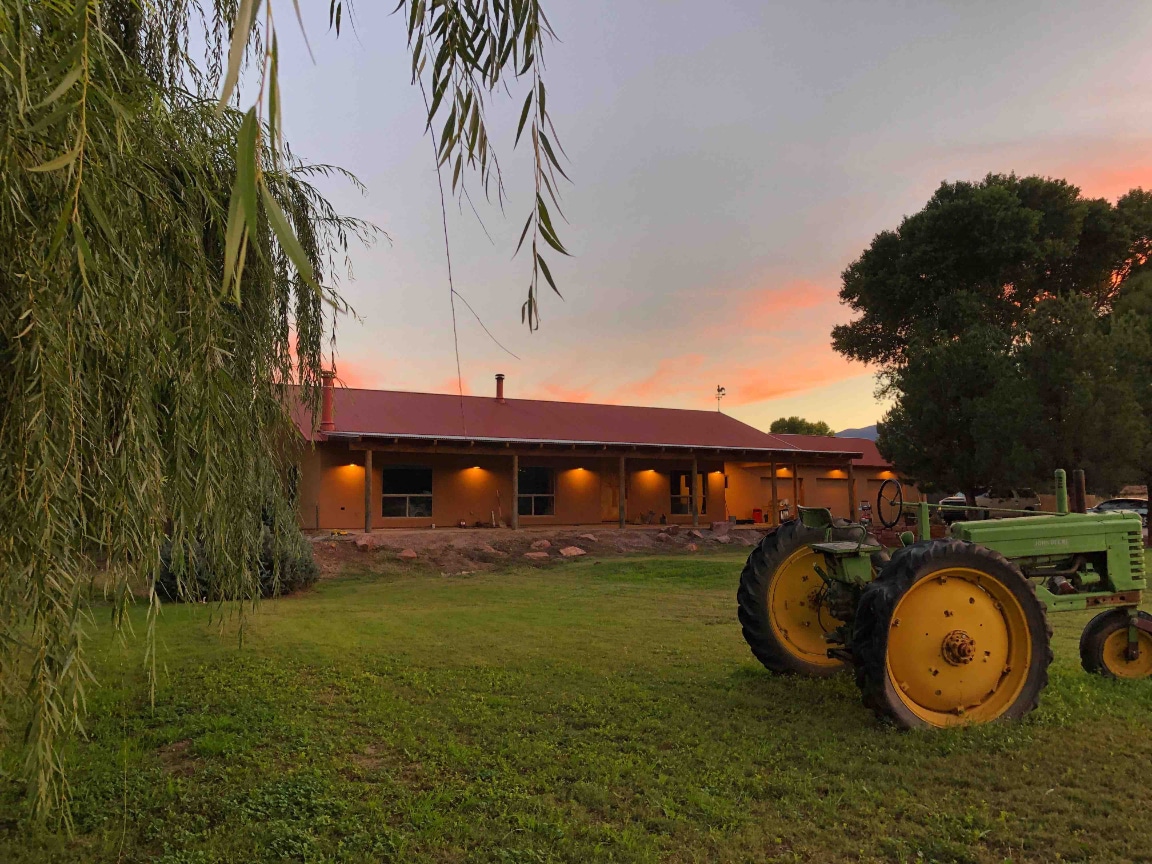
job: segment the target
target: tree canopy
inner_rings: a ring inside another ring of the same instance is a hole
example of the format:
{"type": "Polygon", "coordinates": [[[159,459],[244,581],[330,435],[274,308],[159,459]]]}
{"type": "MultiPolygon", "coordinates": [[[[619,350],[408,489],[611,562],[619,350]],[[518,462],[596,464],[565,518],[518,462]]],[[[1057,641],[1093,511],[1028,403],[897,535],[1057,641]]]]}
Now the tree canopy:
{"type": "Polygon", "coordinates": [[[1055,467],[1085,468],[1092,488],[1107,492],[1123,479],[1150,473],[1148,389],[1141,376],[1147,368],[1149,251],[1152,247],[1152,194],[1136,188],[1115,202],[1085,198],[1066,180],[989,174],[981,183],[943,183],[921,211],[904,219],[896,230],[880,232],[861,256],[844,271],[841,298],[859,317],[833,330],[833,346],[847,357],[879,365],[882,390],[896,401],[879,426],[878,446],[898,467],[927,486],[970,491],[991,483],[1043,483],[1055,467]]]}
{"type": "MultiPolygon", "coordinates": [[[[213,0],[206,15],[194,0],[61,0],[49,3],[0,0],[0,190],[0,274],[0,717],[0,737],[21,723],[30,806],[42,815],[67,797],[61,744],[81,726],[88,674],[83,646],[90,598],[98,587],[113,599],[117,627],[136,592],[157,603],[153,583],[162,545],[169,545],[175,570],[197,557],[213,579],[212,595],[249,602],[259,596],[258,559],[268,531],[276,543],[298,542],[292,489],[290,403],[315,410],[325,339],[325,309],[340,306],[339,266],[351,240],[371,240],[375,227],[336,213],[312,181],[341,171],[295,159],[280,136],[279,56],[272,6],[251,0],[213,0]],[[243,111],[228,98],[245,62],[259,70],[257,103],[243,111]],[[189,49],[201,41],[208,47],[201,61],[189,49]]],[[[522,239],[533,255],[524,319],[536,326],[538,273],[551,283],[542,246],[560,247],[545,201],[554,199],[556,160],[541,71],[548,24],[535,0],[401,2],[414,83],[427,89],[429,128],[435,119],[435,157],[459,190],[470,167],[500,197],[499,169],[484,128],[486,102],[520,75],[531,84],[519,118],[532,143],[537,189],[522,239]]],[[[339,30],[343,2],[331,3],[332,24],[339,30]]]]}
{"type": "Polygon", "coordinates": [[[809,421],[798,416],[792,416],[779,418],[771,423],[769,429],[771,433],[798,434],[828,436],[832,437],[834,433],[830,426],[822,421],[809,421]]]}

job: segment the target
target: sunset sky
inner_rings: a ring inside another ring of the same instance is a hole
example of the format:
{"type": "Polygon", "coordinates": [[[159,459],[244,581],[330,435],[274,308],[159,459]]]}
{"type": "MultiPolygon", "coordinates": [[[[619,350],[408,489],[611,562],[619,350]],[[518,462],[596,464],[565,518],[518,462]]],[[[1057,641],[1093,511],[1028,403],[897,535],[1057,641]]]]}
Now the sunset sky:
{"type": "MultiPolygon", "coordinates": [[[[483,227],[469,208],[450,201],[449,228],[455,285],[517,360],[500,350],[459,303],[457,313],[463,392],[487,394],[495,372],[506,373],[508,396],[714,409],[716,385],[727,387],[723,411],[763,428],[780,415],[800,414],[839,428],[872,424],[882,415],[870,369],[841,359],[829,347],[829,330],[850,316],[837,300],[840,273],[878,233],[921,207],[940,182],[1009,171],[1066,178],[1091,195],[1113,199],[1134,186],[1152,186],[1151,5],[1145,2],[824,2],[544,0],[559,39],[547,55],[550,110],[570,160],[562,237],[574,254],[552,269],[565,296],[543,295],[540,331],[530,334],[519,320],[529,275],[529,259],[510,257],[531,201],[529,154],[511,146],[523,89],[495,103],[489,115],[510,196],[504,215],[471,186],[483,227]]],[[[377,222],[391,239],[350,253],[355,279],[342,287],[359,317],[337,320],[338,374],[350,386],[455,393],[457,384],[440,207],[420,92],[410,86],[403,20],[386,14],[395,3],[361,2],[338,40],[327,32],[327,3],[304,3],[316,64],[309,62],[284,2],[277,4],[282,42],[295,60],[282,69],[287,135],[296,154],[351,169],[367,186],[366,196],[336,182],[323,186],[342,211],[377,222]]]]}

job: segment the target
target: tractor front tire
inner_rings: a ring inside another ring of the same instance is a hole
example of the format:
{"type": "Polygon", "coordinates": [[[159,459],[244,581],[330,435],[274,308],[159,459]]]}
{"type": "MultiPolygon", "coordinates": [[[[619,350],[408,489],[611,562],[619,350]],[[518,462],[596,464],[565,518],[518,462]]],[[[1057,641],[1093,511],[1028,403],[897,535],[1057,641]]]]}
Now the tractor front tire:
{"type": "MultiPolygon", "coordinates": [[[[776,673],[826,677],[843,670],[845,662],[827,656],[828,645],[824,637],[844,623],[831,616],[823,603],[824,583],[814,567],[824,563],[823,555],[811,549],[810,544],[825,540],[824,530],[807,528],[798,520],[790,520],[767,534],[751,552],[743,569],[737,594],[739,618],[744,636],[754,656],[768,669],[776,673]]],[[[844,523],[830,529],[833,540],[862,540],[862,528],[844,523]]],[[[874,566],[883,566],[887,561],[887,554],[878,553],[872,557],[874,566]]],[[[879,545],[870,535],[866,542],[879,545]]]]}
{"type": "Polygon", "coordinates": [[[851,647],[858,685],[865,705],[902,728],[951,726],[1021,718],[1037,706],[1051,660],[1051,627],[1033,586],[1015,564],[989,548],[953,538],[918,543],[897,551],[877,579],[862,591],[851,647]]]}
{"type": "MultiPolygon", "coordinates": [[[[1087,672],[1120,679],[1140,679],[1152,675],[1152,635],[1140,629],[1137,634],[1138,655],[1134,661],[1127,658],[1129,620],[1127,612],[1121,609],[1111,609],[1094,617],[1081,633],[1080,652],[1082,666],[1087,672]]],[[[1152,620],[1152,615],[1142,611],[1137,613],[1142,620],[1152,620]]]]}

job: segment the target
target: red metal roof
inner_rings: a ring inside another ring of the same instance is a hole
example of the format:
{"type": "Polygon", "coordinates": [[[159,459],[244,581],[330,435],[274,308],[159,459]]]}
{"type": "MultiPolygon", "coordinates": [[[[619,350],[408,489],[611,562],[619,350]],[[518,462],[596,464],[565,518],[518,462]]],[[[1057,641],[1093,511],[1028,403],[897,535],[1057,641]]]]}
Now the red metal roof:
{"type": "Polygon", "coordinates": [[[536,400],[508,399],[501,403],[494,398],[396,391],[336,388],[334,392],[334,431],[320,434],[312,429],[305,411],[296,410],[297,425],[306,438],[317,440],[362,437],[513,442],[655,446],[828,453],[848,456],[865,452],[862,440],[768,434],[717,411],[640,407],[536,400]]]}
{"type": "Polygon", "coordinates": [[[860,457],[853,459],[853,464],[860,467],[892,468],[891,463],[882,457],[874,441],[862,438],[821,436],[788,434],[779,434],[775,437],[787,440],[806,450],[819,450],[833,452],[848,450],[861,453],[860,457]]]}

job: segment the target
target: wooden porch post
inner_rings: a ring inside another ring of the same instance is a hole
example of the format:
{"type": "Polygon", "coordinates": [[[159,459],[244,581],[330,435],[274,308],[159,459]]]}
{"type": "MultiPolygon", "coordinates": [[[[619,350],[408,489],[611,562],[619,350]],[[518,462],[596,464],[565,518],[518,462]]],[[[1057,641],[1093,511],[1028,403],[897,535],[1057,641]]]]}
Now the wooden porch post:
{"type": "Polygon", "coordinates": [[[512,486],[510,524],[513,530],[517,530],[519,526],[518,498],[519,498],[518,474],[519,470],[518,454],[513,453],[512,456],[512,486]]]}
{"type": "Polygon", "coordinates": [[[793,505],[795,518],[799,517],[799,488],[798,465],[794,461],[792,464],[793,505]]]}
{"type": "Polygon", "coordinates": [[[774,526],[779,525],[779,516],[777,476],[777,464],[774,458],[771,462],[771,494],[772,498],[770,520],[770,524],[774,526]]]}
{"type": "Polygon", "coordinates": [[[365,533],[370,533],[372,529],[373,514],[372,501],[372,477],[373,469],[372,464],[373,460],[372,456],[373,452],[371,449],[365,449],[364,499],[364,527],[365,533]]]}
{"type": "Polygon", "coordinates": [[[858,517],[857,514],[857,500],[854,475],[854,466],[850,460],[847,469],[848,482],[849,492],[849,521],[856,521],[858,517]]]}
{"type": "Polygon", "coordinates": [[[619,527],[623,529],[626,523],[626,460],[624,456],[619,456],[619,527]]]}
{"type": "Polygon", "coordinates": [[[693,527],[697,527],[699,523],[698,479],[699,480],[697,456],[694,454],[692,459],[690,485],[691,494],[690,497],[691,505],[692,523],[693,527]]]}

